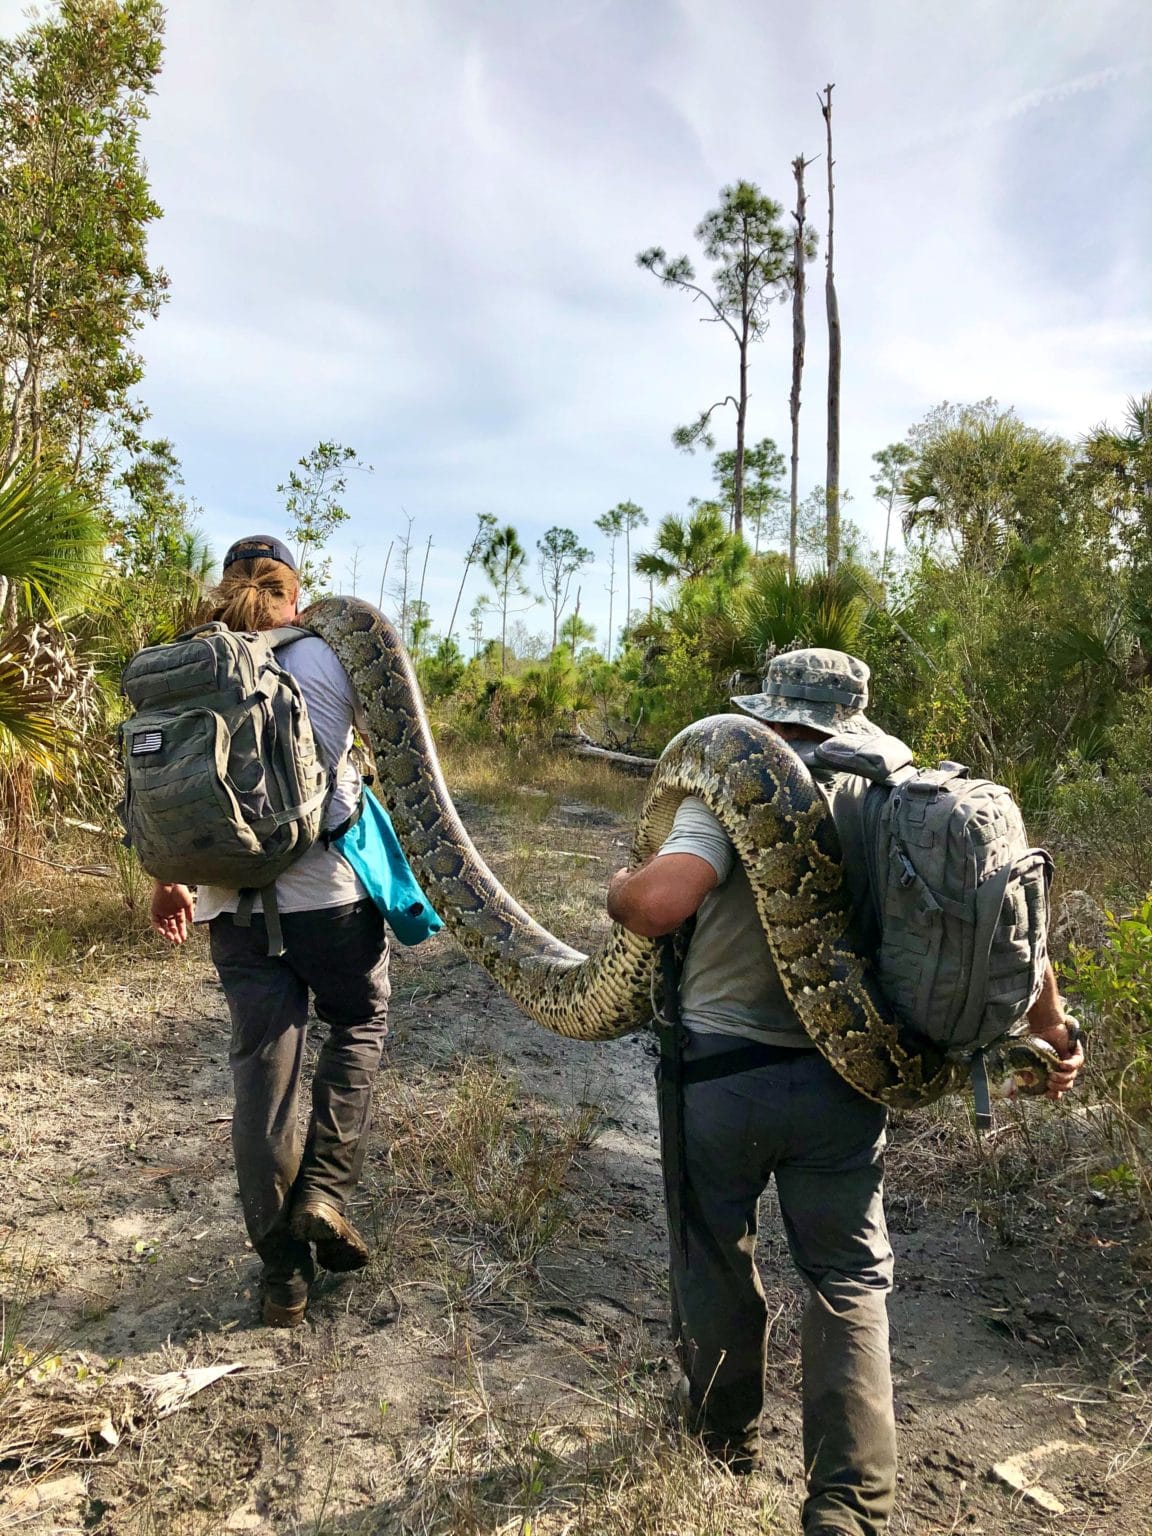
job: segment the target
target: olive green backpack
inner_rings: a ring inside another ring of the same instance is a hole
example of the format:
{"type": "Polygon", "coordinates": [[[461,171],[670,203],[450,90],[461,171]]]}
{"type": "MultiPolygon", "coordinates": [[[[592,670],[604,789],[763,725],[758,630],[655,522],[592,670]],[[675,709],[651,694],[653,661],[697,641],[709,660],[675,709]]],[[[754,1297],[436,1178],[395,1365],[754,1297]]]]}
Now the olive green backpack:
{"type": "Polygon", "coordinates": [[[1019,809],[1007,787],[970,775],[965,765],[947,761],[932,769],[916,769],[909,747],[896,737],[845,734],[822,741],[813,754],[817,765],[869,781],[861,806],[861,832],[880,939],[876,967],[879,984],[908,1030],[943,1048],[951,1060],[970,1068],[979,1123],[988,1122],[990,1110],[984,1053],[991,1045],[1026,1029],[1026,1015],[1039,993],[1045,972],[1051,861],[1046,851],[1030,846],[1019,809]]]}
{"type": "Polygon", "coordinates": [[[300,687],[276,659],[277,649],[310,633],[295,626],[242,634],[214,622],[137,653],[124,670],[121,689],[136,713],[119,727],[127,790],[120,809],[127,836],[147,873],[165,882],[221,885],[242,891],[236,921],[247,924],[257,892],[261,892],[272,955],[284,952],[275,895],[275,879],[318,841],[330,792],[329,775],[319,756],[300,687]]]}

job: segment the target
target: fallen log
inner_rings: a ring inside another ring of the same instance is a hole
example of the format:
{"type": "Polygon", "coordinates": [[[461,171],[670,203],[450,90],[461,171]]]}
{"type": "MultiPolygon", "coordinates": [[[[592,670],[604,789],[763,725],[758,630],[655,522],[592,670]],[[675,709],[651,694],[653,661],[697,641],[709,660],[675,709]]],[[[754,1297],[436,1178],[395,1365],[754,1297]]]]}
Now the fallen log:
{"type": "Polygon", "coordinates": [[[553,738],[554,744],[565,748],[575,756],[602,761],[623,772],[639,776],[650,776],[657,765],[656,759],[602,747],[594,742],[584,733],[563,733],[555,733],[553,738]]]}

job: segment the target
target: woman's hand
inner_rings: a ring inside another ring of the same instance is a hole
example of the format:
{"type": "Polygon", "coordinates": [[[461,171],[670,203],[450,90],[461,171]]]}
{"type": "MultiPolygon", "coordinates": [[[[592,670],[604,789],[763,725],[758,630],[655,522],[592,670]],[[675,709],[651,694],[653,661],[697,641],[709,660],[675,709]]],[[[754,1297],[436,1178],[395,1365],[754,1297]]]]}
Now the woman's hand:
{"type": "Polygon", "coordinates": [[[193,897],[188,887],[180,884],[170,884],[155,881],[150,904],[150,924],[154,930],[173,944],[181,944],[186,940],[193,915],[193,897]]]}

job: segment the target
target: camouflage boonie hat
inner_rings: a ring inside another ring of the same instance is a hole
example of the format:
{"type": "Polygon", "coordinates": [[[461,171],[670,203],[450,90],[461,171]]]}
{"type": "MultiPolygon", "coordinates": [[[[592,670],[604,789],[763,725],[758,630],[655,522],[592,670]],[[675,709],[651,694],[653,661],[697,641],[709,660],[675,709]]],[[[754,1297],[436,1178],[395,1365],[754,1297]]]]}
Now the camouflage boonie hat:
{"type": "Polygon", "coordinates": [[[881,732],[864,714],[868,701],[869,669],[865,663],[843,652],[824,648],[805,648],[779,654],[770,661],[761,694],[732,697],[731,702],[741,710],[768,723],[794,723],[808,726],[830,735],[845,733],[873,735],[881,732]]]}

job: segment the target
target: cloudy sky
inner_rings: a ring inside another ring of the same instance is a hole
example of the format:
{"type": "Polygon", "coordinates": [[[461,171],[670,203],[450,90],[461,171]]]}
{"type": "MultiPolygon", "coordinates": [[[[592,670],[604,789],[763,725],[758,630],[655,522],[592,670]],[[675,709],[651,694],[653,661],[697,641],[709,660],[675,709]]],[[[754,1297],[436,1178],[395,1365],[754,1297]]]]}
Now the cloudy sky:
{"type": "MultiPolygon", "coordinates": [[[[352,444],[375,469],[349,487],[350,521],[335,547],[334,584],[348,589],[353,546],[359,546],[360,591],[375,596],[386,549],[413,515],[415,541],[434,540],[426,591],[438,626],[445,624],[477,512],[513,522],[528,546],[557,523],[597,541],[592,520],[625,497],[641,503],[653,521],[709,490],[709,464],[673,449],[669,431],[732,387],[735,350],[723,334],[634,264],[643,246],[693,251],[692,230],[724,184],[745,177],[788,204],[793,156],[824,149],[817,91],[835,81],[838,283],[844,332],[843,482],[856,496],[855,514],[876,536],[869,458],[940,401],[997,397],[1037,425],[1076,437],[1152,384],[1149,173],[1152,145],[1152,5],[1133,0],[379,0],[171,0],[165,67],[144,141],[154,189],[166,212],[151,247],[172,278],[172,300],[143,338],[154,430],[174,440],[216,551],[243,532],[284,530],[275,489],[294,461],[321,437],[352,444]]],[[[788,443],[789,312],[781,309],[754,360],[750,432],[788,443]]],[[[824,339],[820,265],[812,267],[801,484],[823,480],[824,339]]],[[[604,623],[606,569],[585,575],[583,608],[604,623]]],[[[824,223],[823,161],[810,170],[810,216],[824,223]]],[[[0,0],[0,30],[20,27],[23,4],[0,0]]]]}

